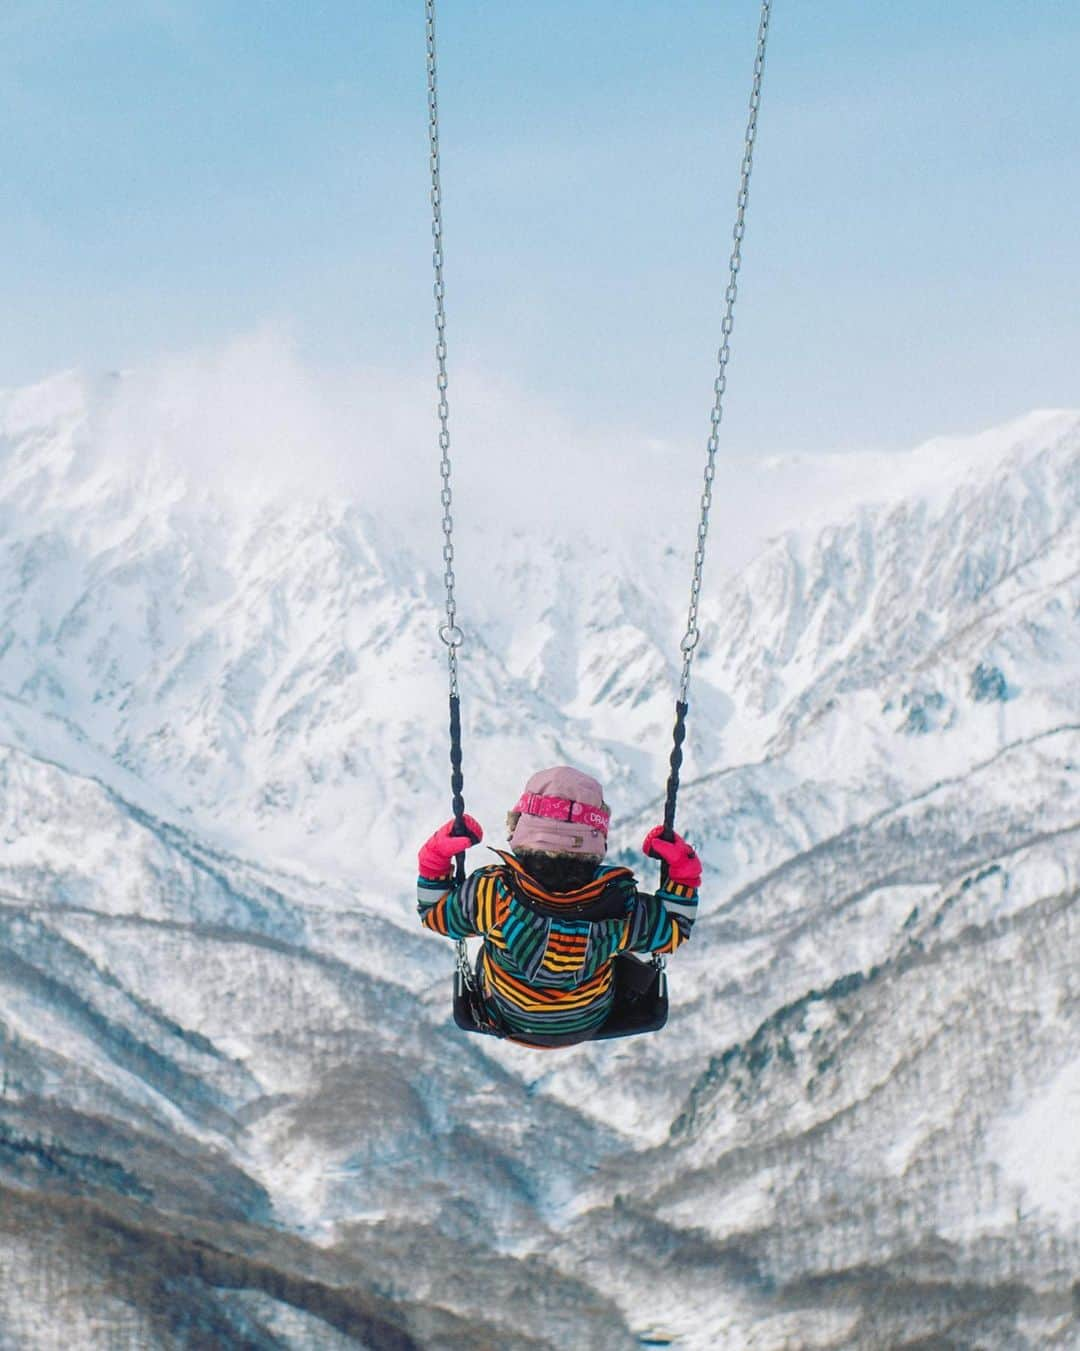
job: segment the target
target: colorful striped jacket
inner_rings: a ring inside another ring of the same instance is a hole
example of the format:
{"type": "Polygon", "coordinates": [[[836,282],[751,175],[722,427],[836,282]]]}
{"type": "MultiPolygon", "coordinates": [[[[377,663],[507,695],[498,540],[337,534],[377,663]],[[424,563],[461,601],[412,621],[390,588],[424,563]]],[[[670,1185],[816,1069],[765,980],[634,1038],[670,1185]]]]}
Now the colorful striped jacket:
{"type": "Polygon", "coordinates": [[[485,1002],[510,1036],[558,1036],[595,1031],[609,1015],[614,997],[612,960],[624,951],[670,953],[689,937],[697,911],[697,890],[670,881],[655,895],[640,893],[630,869],[600,865],[594,880],[572,892],[556,894],[544,891],[513,855],[496,850],[503,862],[478,869],[459,886],[452,885],[450,873],[439,879],[418,878],[418,909],[423,926],[455,940],[479,934],[484,940],[479,968],[485,1002]]]}

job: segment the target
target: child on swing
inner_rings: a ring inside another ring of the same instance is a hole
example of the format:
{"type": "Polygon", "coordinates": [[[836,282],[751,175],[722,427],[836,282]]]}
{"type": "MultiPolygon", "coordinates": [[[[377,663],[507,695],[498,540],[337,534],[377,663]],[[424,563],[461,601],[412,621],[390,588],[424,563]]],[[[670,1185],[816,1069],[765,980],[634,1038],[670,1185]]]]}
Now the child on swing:
{"type": "Polygon", "coordinates": [[[568,1045],[592,1038],[608,1019],[616,999],[615,959],[625,953],[670,953],[689,937],[696,916],[702,864],[690,845],[678,835],[664,841],[660,825],[650,831],[642,844],[643,854],[666,863],[666,880],[655,895],[640,892],[631,869],[604,864],[610,812],[597,779],[570,767],[559,766],[532,775],[506,821],[512,853],[495,850],[501,861],[477,870],[458,886],[451,880],[454,857],[482,839],[482,829],[472,817],[463,817],[470,835],[453,835],[453,820],[436,831],[419,851],[418,911],[424,927],[455,940],[477,935],[484,939],[477,970],[485,1012],[500,1034],[532,1046],[568,1045]]]}

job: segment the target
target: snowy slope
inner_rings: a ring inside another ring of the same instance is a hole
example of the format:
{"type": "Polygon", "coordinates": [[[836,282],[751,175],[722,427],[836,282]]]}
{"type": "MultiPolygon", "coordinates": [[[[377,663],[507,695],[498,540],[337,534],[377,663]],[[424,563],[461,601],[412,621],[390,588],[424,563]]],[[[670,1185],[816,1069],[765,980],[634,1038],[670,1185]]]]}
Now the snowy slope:
{"type": "MultiPolygon", "coordinates": [[[[344,499],[212,490],[151,444],[134,457],[108,440],[123,382],[65,377],[0,397],[0,1255],[0,1346],[104,1346],[633,1346],[649,1330],[683,1347],[882,1346],[948,1336],[956,1346],[1071,1344],[1080,1223],[1072,1129],[1079,1016],[1080,415],[1043,412],[974,439],[934,442],[907,455],[763,465],[758,490],[799,504],[834,483],[843,509],[782,534],[733,575],[710,578],[680,818],[709,864],[704,919],[671,968],[675,1008],[666,1034],[546,1056],[459,1036],[447,1025],[450,949],[416,930],[410,897],[414,846],[446,814],[445,677],[433,636],[440,602],[437,555],[413,523],[344,499]]],[[[686,568],[673,522],[614,544],[480,522],[461,538],[458,577],[471,639],[464,655],[467,797],[493,839],[526,774],[542,762],[576,761],[604,777],[626,859],[657,812],[667,753],[686,568]]]]}
{"type": "MultiPolygon", "coordinates": [[[[109,779],[156,810],[185,820],[223,843],[354,879],[375,869],[391,879],[414,849],[415,821],[442,818],[446,795],[445,674],[431,643],[441,599],[431,564],[405,546],[399,528],[347,503],[299,497],[241,503],[212,497],[149,449],[143,462],[111,461],[92,440],[113,390],[70,380],[8,399],[0,445],[0,498],[6,523],[1,603],[5,636],[0,662],[8,738],[109,779]],[[374,826],[385,843],[375,858],[363,857],[362,843],[374,826]]],[[[565,550],[552,566],[535,566],[535,541],[518,535],[489,576],[491,612],[508,585],[522,593],[524,622],[512,629],[475,619],[468,659],[469,775],[504,812],[535,756],[587,758],[635,797],[665,748],[643,756],[634,744],[669,721],[670,622],[647,614],[648,583],[620,580],[626,569],[619,556],[591,563],[585,596],[577,597],[579,560],[565,550]],[[574,618],[552,611],[553,595],[574,595],[574,618]],[[598,706],[610,712],[609,727],[595,728],[598,706]]],[[[481,536],[472,559],[489,557],[490,541],[481,536]]]]}

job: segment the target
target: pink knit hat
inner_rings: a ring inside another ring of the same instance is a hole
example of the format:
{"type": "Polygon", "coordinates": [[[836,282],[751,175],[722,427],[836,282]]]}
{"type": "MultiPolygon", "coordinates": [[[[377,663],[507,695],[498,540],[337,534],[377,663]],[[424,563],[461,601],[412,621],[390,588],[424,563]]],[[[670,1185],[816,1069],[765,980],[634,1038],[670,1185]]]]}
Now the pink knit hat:
{"type": "Polygon", "coordinates": [[[610,815],[599,782],[590,776],[568,766],[559,766],[532,774],[511,814],[520,814],[509,838],[514,850],[604,857],[610,815]]]}

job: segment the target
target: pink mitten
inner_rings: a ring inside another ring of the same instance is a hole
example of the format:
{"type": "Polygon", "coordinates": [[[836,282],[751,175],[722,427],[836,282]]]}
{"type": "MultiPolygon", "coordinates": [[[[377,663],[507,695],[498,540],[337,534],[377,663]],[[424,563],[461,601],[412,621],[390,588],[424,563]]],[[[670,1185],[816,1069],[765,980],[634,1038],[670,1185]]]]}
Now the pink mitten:
{"type": "Polygon", "coordinates": [[[650,831],[643,842],[642,849],[646,856],[661,859],[667,866],[667,875],[671,881],[696,889],[700,887],[702,876],[702,868],[700,860],[691,846],[681,836],[673,832],[674,838],[670,841],[660,838],[665,827],[657,826],[650,831]]]}
{"type": "Polygon", "coordinates": [[[465,815],[462,820],[469,834],[453,835],[454,820],[447,822],[436,831],[418,851],[419,874],[430,880],[437,880],[446,876],[456,855],[482,840],[483,829],[473,817],[465,815]]]}

